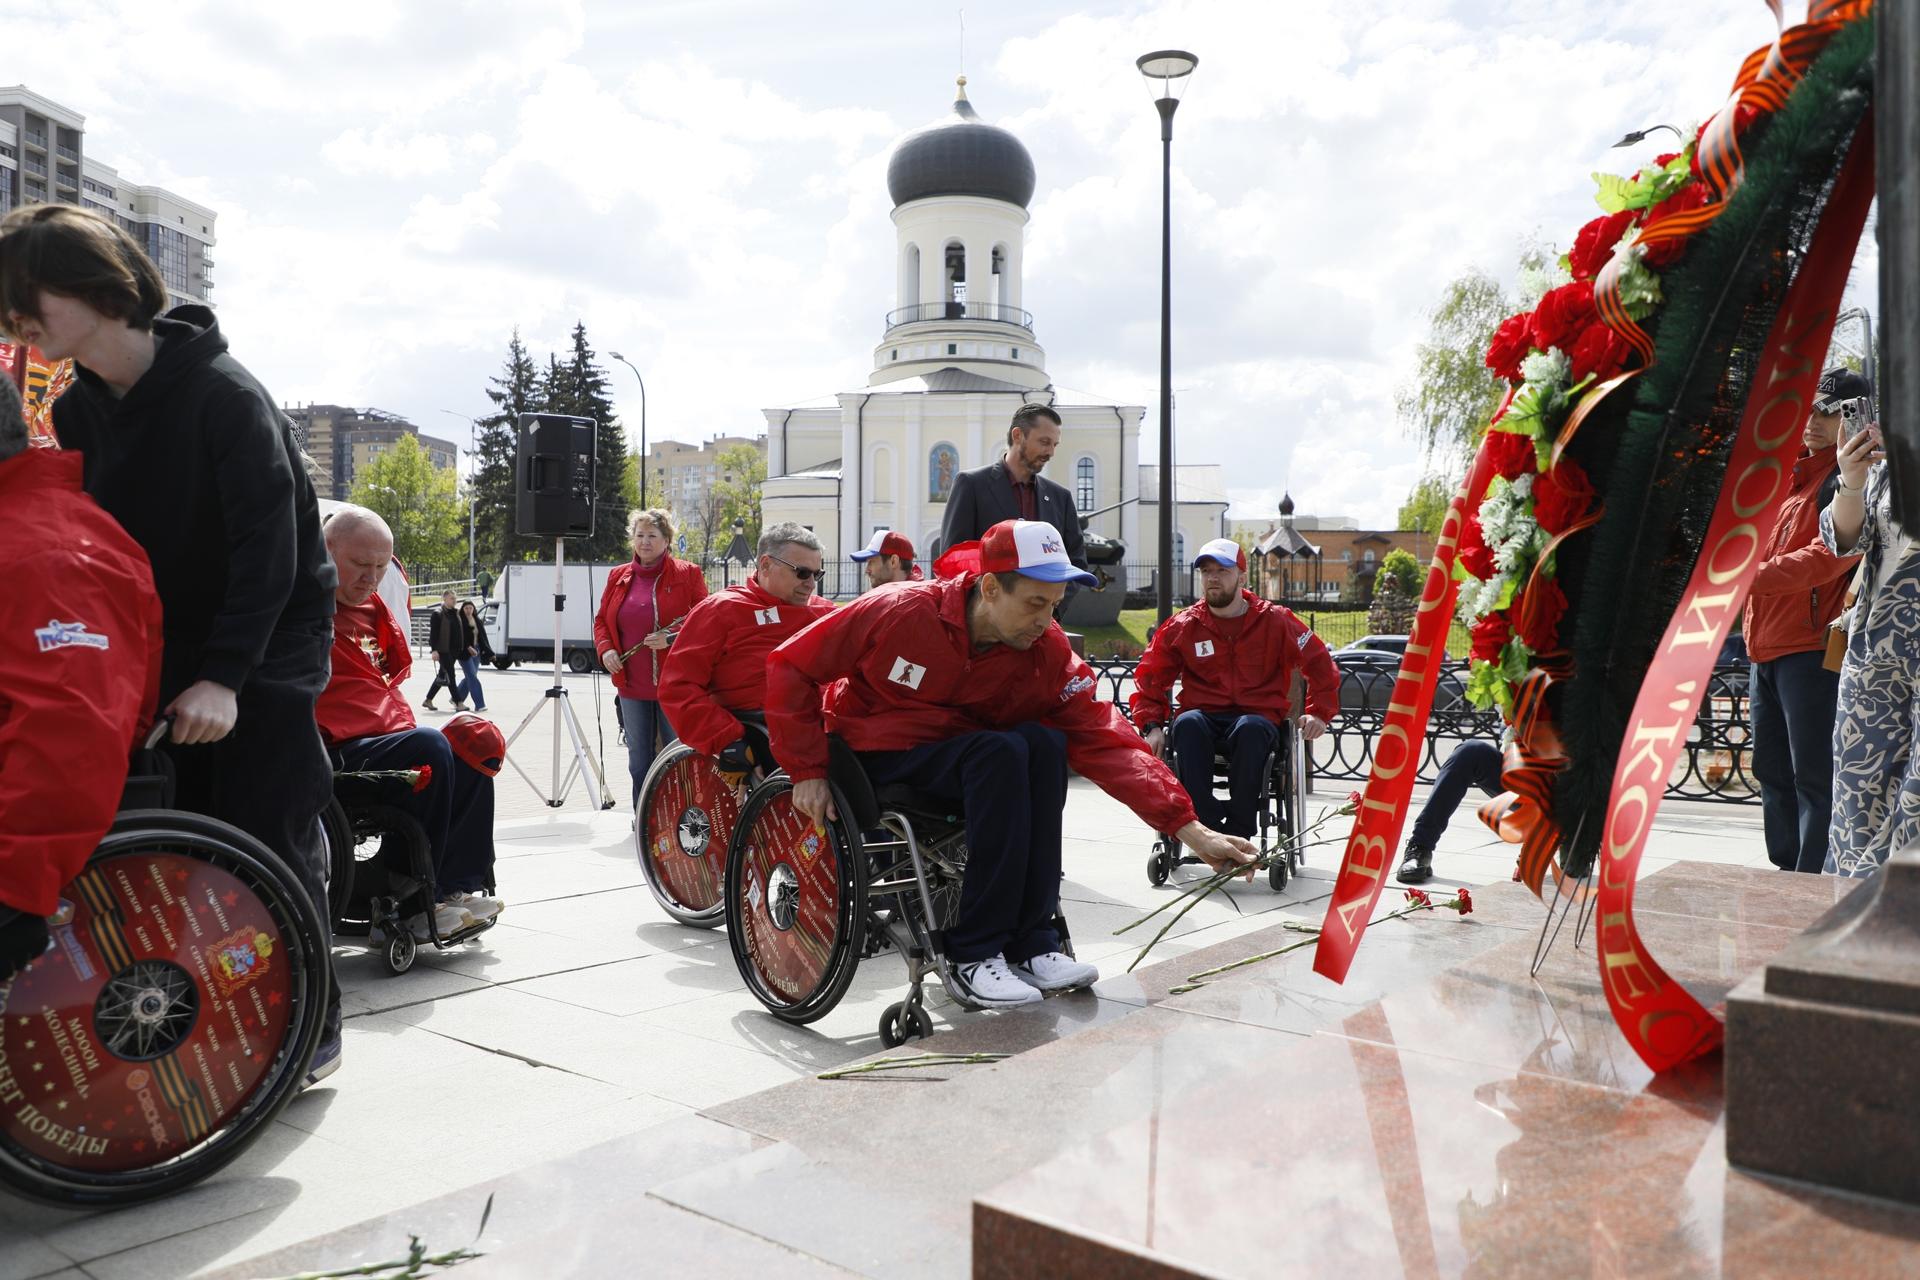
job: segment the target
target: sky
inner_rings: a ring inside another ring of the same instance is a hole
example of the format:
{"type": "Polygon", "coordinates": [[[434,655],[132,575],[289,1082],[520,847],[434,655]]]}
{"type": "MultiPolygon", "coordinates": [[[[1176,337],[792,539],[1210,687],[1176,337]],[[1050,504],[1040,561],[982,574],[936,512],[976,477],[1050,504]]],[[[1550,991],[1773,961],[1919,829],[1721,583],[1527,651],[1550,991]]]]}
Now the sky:
{"type": "MultiPolygon", "coordinates": [[[[973,3],[960,7],[888,0],[841,3],[337,0],[321,5],[0,0],[0,83],[21,83],[87,116],[87,155],[218,212],[214,300],[234,353],[283,401],[379,406],[465,445],[470,427],[516,328],[541,363],[582,320],[596,350],[622,352],[646,375],[651,439],[763,432],[762,409],[865,386],[896,279],[884,166],[897,139],[946,115],[962,67],[977,111],[1021,137],[1039,171],[1026,248],[1024,298],[1055,383],[1150,408],[1159,403],[1159,123],[1133,58],[1166,46],[1192,50],[1200,64],[1176,117],[1173,179],[1174,359],[1179,461],[1228,466],[1236,515],[1259,516],[1290,490],[1300,511],[1387,525],[1426,465],[1392,405],[1445,283],[1474,267],[1510,284],[1529,238],[1563,249],[1593,215],[1593,171],[1630,172],[1667,144],[1610,149],[1625,131],[1662,121],[1689,129],[1720,106],[1741,57],[1773,36],[1764,0],[1617,6],[1574,0],[1360,0],[1334,5],[1217,0],[1151,4],[973,3]]],[[[630,442],[637,442],[642,397],[632,373],[606,362],[630,442]]],[[[1155,461],[1158,421],[1148,412],[1141,459],[1155,461]]],[[[1871,306],[1871,247],[1855,269],[1871,306]]]]}

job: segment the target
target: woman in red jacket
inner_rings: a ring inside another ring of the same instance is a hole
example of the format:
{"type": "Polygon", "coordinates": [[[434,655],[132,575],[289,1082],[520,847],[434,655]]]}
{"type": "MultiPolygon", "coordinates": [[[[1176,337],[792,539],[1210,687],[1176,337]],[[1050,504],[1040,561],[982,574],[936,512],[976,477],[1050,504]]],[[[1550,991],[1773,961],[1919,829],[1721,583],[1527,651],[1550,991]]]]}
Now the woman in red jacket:
{"type": "Polygon", "coordinates": [[[662,509],[634,511],[627,527],[635,559],[610,572],[594,623],[595,646],[619,696],[622,727],[627,744],[634,805],[659,746],[676,736],[658,701],[659,668],[681,620],[709,591],[701,568],[668,554],[673,538],[672,516],[662,509]]]}

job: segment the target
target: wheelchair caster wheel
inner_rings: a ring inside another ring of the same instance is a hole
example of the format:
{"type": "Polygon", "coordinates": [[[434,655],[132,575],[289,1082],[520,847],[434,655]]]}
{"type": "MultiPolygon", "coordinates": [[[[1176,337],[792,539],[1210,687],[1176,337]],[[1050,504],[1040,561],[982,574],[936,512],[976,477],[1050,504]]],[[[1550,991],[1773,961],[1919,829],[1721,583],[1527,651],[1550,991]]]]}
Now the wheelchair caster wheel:
{"type": "Polygon", "coordinates": [[[411,933],[403,930],[392,937],[388,941],[385,954],[385,960],[390,973],[397,976],[408,971],[413,964],[417,953],[417,945],[411,933]]]}
{"type": "Polygon", "coordinates": [[[1150,884],[1156,887],[1164,885],[1168,880],[1171,872],[1170,857],[1157,847],[1148,859],[1147,874],[1150,884]]]}
{"type": "Polygon", "coordinates": [[[934,1029],[930,1015],[917,1003],[899,1002],[890,1006],[883,1012],[879,1024],[879,1034],[883,1047],[890,1049],[899,1047],[909,1039],[925,1039],[932,1035],[934,1029]]]}
{"type": "Polygon", "coordinates": [[[1289,859],[1283,856],[1278,858],[1269,865],[1268,872],[1268,879],[1270,887],[1276,892],[1284,892],[1289,879],[1289,859]]]}

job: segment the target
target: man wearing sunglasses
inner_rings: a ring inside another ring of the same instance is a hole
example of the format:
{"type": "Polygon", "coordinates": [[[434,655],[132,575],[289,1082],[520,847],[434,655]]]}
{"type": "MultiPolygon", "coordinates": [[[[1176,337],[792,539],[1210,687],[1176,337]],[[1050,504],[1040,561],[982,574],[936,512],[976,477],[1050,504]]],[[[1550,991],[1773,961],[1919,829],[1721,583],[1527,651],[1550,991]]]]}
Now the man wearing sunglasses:
{"type": "Polygon", "coordinates": [[[767,527],[759,540],[756,571],[742,584],[706,597],[688,614],[662,666],[658,698],[682,742],[717,759],[726,772],[745,773],[756,764],[770,768],[772,761],[751,761],[738,712],[758,713],[763,709],[768,655],[777,644],[834,609],[815,589],[824,569],[821,542],[803,526],[788,522],[767,527]]]}

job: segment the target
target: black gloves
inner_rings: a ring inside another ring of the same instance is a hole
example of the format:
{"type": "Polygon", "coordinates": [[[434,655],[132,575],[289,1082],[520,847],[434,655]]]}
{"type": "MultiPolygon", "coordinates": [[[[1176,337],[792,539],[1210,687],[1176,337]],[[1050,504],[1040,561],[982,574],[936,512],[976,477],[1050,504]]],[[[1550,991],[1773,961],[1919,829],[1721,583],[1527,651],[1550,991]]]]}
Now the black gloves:
{"type": "Polygon", "coordinates": [[[0,906],[0,985],[9,981],[48,949],[49,937],[46,920],[39,916],[0,906]]]}
{"type": "Polygon", "coordinates": [[[733,774],[746,774],[755,767],[747,739],[743,735],[722,748],[716,758],[719,767],[722,772],[733,774]]]}

